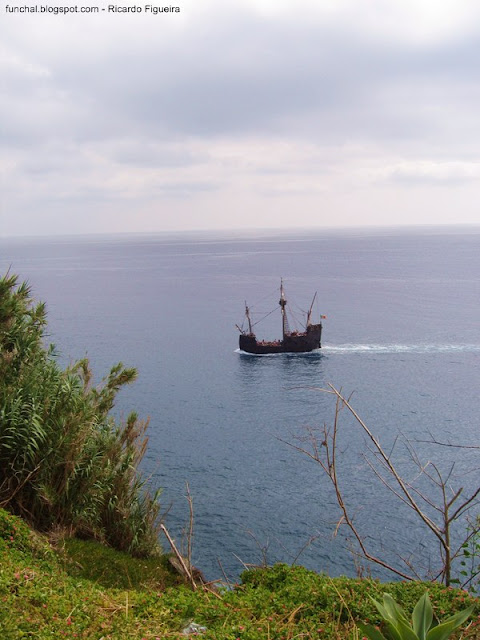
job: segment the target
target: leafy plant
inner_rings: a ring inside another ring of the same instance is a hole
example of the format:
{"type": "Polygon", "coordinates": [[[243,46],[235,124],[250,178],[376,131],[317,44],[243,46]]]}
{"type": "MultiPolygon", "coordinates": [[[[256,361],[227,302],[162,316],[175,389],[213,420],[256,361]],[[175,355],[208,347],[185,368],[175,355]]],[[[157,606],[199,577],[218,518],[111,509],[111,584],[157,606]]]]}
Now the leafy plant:
{"type": "Polygon", "coordinates": [[[475,523],[469,525],[468,530],[468,538],[462,545],[460,553],[461,558],[460,563],[461,568],[459,572],[460,578],[457,578],[453,581],[460,585],[474,595],[479,595],[480,587],[480,532],[479,528],[480,522],[480,516],[477,516],[475,523]]]}
{"type": "Polygon", "coordinates": [[[383,595],[383,604],[372,599],[384,621],[386,635],[372,625],[358,624],[360,630],[371,640],[420,640],[447,640],[453,631],[459,628],[468,618],[472,613],[474,609],[473,605],[455,614],[439,624],[435,624],[432,606],[427,591],[417,603],[413,611],[411,625],[403,610],[389,594],[383,595]]]}
{"type": "Polygon", "coordinates": [[[118,425],[110,413],[119,390],[136,379],[136,370],[117,364],[99,386],[94,386],[88,360],[84,359],[63,370],[58,366],[53,348],[44,346],[46,317],[44,304],[34,304],[28,285],[19,283],[16,276],[8,275],[0,279],[0,506],[22,517],[40,531],[60,528],[86,538],[94,538],[115,548],[140,556],[146,556],[158,550],[157,519],[159,511],[158,492],[150,494],[138,467],[145,451],[147,422],[139,420],[135,413],[130,414],[125,423],[118,425]]]}

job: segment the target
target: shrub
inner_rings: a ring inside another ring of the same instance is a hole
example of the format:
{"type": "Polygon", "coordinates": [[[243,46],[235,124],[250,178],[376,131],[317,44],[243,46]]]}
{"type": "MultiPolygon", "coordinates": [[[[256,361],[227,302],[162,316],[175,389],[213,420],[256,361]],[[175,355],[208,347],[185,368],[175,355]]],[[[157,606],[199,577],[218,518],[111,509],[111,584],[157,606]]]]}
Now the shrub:
{"type": "Polygon", "coordinates": [[[117,364],[99,387],[92,386],[92,376],[87,359],[82,360],[64,370],[58,366],[53,347],[46,348],[43,343],[46,321],[45,304],[33,304],[29,288],[25,283],[18,286],[16,276],[7,275],[0,280],[0,505],[23,517],[37,529],[45,531],[59,526],[84,537],[94,538],[135,555],[147,555],[158,548],[156,522],[159,510],[158,492],[152,495],[146,490],[146,482],[137,470],[145,450],[147,422],[139,421],[135,413],[130,414],[125,423],[118,425],[109,414],[119,389],[136,379],[136,370],[117,364]]]}

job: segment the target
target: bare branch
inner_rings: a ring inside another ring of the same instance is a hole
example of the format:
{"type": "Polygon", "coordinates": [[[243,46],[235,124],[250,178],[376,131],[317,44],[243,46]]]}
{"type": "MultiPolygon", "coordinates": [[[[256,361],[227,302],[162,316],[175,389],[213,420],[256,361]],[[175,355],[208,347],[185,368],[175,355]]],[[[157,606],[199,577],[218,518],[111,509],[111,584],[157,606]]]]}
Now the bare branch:
{"type": "Polygon", "coordinates": [[[189,522],[187,534],[187,557],[188,565],[191,572],[192,569],[192,549],[193,533],[194,521],[193,500],[190,489],[188,481],[186,481],[186,495],[189,506],[189,522]]]}
{"type": "MultiPolygon", "coordinates": [[[[385,451],[378,440],[350,404],[350,397],[346,398],[340,390],[329,384],[327,389],[313,388],[335,396],[335,410],[332,428],[328,428],[325,423],[322,430],[309,429],[307,437],[303,438],[303,445],[294,444],[278,438],[282,442],[316,462],[326,474],[332,484],[341,514],[334,531],[334,537],[338,534],[341,526],[346,525],[359,549],[353,553],[408,580],[422,579],[421,571],[434,576],[434,580],[441,579],[446,585],[450,585],[453,561],[458,559],[465,547],[475,533],[469,533],[453,553],[450,542],[452,532],[452,524],[474,507],[480,500],[480,486],[452,512],[452,507],[456,505],[463,493],[463,488],[455,489],[449,485],[454,475],[455,463],[451,464],[446,473],[442,473],[437,465],[430,461],[422,463],[414,447],[409,440],[405,438],[405,445],[415,466],[418,470],[412,481],[407,481],[398,471],[392,459],[400,437],[396,437],[389,453],[385,451]],[[385,561],[380,557],[370,552],[358,530],[350,509],[346,504],[338,475],[338,461],[339,455],[337,439],[341,412],[347,409],[366,435],[366,448],[370,455],[363,455],[364,459],[378,480],[399,500],[413,511],[419,519],[435,537],[439,545],[440,570],[434,574],[432,570],[426,567],[420,569],[410,557],[397,556],[408,569],[408,573],[385,561]],[[424,478],[436,492],[432,498],[419,482],[424,478]],[[430,516],[427,507],[437,514],[436,518],[430,516]]],[[[454,445],[458,448],[471,448],[476,449],[480,447],[461,447],[454,445]]],[[[479,527],[474,530],[478,533],[479,527]]],[[[432,444],[445,444],[436,442],[432,444]]]]}
{"type": "Polygon", "coordinates": [[[395,479],[406,499],[421,519],[440,541],[443,542],[441,531],[435,523],[422,511],[409,491],[406,484],[397,471],[395,467],[382,448],[380,444],[364,422],[345,398],[331,385],[329,385],[332,390],[348,409],[373,443],[376,449],[385,462],[389,470],[395,479]]]}
{"type": "Polygon", "coordinates": [[[456,519],[463,513],[464,513],[467,508],[471,507],[473,502],[480,494],[480,487],[477,488],[477,489],[470,498],[463,503],[451,517],[451,521],[456,519]]]}
{"type": "Polygon", "coordinates": [[[429,432],[430,436],[431,436],[431,440],[416,440],[416,442],[428,444],[432,444],[436,445],[450,448],[469,449],[480,449],[480,445],[467,445],[453,444],[450,442],[443,442],[436,440],[431,432],[429,432]]]}
{"type": "Polygon", "coordinates": [[[378,471],[370,460],[364,455],[364,458],[368,465],[379,480],[400,500],[410,508],[412,508],[410,503],[405,499],[403,495],[402,495],[389,484],[378,471]]]}
{"type": "Polygon", "coordinates": [[[178,550],[174,542],[164,524],[160,524],[160,528],[165,535],[185,575],[188,579],[194,591],[197,587],[191,569],[187,567],[184,559],[178,550]]]}

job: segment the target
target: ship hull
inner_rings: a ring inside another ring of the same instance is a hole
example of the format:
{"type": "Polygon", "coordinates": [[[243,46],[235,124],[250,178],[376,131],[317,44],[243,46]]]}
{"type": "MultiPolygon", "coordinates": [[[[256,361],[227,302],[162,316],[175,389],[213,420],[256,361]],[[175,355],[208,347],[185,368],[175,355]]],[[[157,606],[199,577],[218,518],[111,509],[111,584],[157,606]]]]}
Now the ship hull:
{"type": "Polygon", "coordinates": [[[283,353],[307,353],[317,349],[321,348],[321,342],[322,324],[309,325],[306,332],[302,333],[294,333],[285,335],[284,340],[270,341],[257,341],[255,334],[241,334],[239,338],[239,347],[241,351],[257,355],[261,355],[283,353]]]}

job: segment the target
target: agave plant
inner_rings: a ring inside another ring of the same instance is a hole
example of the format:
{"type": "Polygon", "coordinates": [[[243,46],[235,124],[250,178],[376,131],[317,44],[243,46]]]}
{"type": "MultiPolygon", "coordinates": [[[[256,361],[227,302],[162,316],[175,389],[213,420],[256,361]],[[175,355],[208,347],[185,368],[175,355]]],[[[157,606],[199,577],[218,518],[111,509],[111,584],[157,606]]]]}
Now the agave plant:
{"type": "Polygon", "coordinates": [[[453,631],[457,629],[466,621],[473,611],[474,607],[472,606],[448,618],[441,623],[437,623],[434,619],[432,606],[427,591],[417,603],[413,611],[411,624],[402,609],[389,594],[385,594],[382,603],[372,599],[384,622],[384,633],[371,625],[362,624],[358,625],[363,634],[371,640],[447,640],[453,631]]]}

